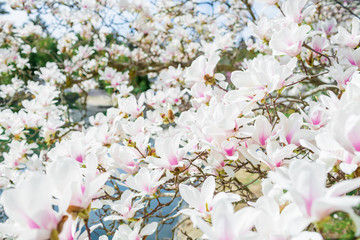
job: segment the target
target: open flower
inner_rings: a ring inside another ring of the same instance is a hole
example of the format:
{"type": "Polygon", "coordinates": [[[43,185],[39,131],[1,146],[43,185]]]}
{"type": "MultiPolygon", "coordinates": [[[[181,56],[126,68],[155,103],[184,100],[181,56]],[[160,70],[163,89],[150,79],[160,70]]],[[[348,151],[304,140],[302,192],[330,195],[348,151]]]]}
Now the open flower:
{"type": "Polygon", "coordinates": [[[298,24],[301,23],[304,18],[308,15],[315,10],[316,6],[312,5],[304,9],[305,6],[308,1],[309,0],[288,0],[286,1],[285,1],[282,7],[286,18],[298,24]]]}
{"type": "Polygon", "coordinates": [[[295,23],[291,24],[287,27],[285,27],[278,31],[273,34],[269,43],[270,48],[271,48],[278,53],[282,53],[287,55],[293,57],[297,56],[301,51],[301,48],[304,40],[306,39],[307,35],[311,28],[307,25],[303,25],[299,26],[295,23]]]}
{"type": "Polygon", "coordinates": [[[159,180],[164,172],[160,170],[149,170],[148,168],[144,167],[139,170],[139,172],[134,176],[129,176],[126,181],[127,186],[139,192],[143,195],[147,195],[145,194],[151,195],[155,193],[159,185],[160,185],[164,182],[159,180]]]}
{"type": "Polygon", "coordinates": [[[212,212],[211,217],[212,227],[198,216],[192,217],[193,224],[202,230],[204,234],[203,238],[213,240],[226,240],[247,239],[247,237],[254,236],[254,234],[251,230],[258,216],[258,214],[254,208],[248,207],[243,208],[235,213],[233,207],[231,203],[227,201],[218,201],[214,208],[212,212]]]}
{"type": "Polygon", "coordinates": [[[47,170],[50,180],[54,186],[54,194],[58,199],[62,199],[64,201],[68,201],[69,207],[68,211],[71,212],[71,208],[76,208],[78,212],[82,209],[87,209],[92,202],[93,198],[97,197],[99,189],[105,184],[109,176],[109,173],[105,173],[99,174],[97,169],[98,165],[98,161],[95,154],[91,154],[85,159],[86,169],[81,169],[78,163],[71,159],[59,159],[48,166],[47,170]]]}
{"type": "Polygon", "coordinates": [[[113,239],[120,240],[139,240],[143,239],[143,237],[150,235],[154,233],[158,225],[158,223],[154,222],[151,223],[146,225],[141,229],[141,221],[140,221],[135,224],[135,225],[133,229],[132,229],[127,225],[124,224],[119,226],[117,230],[114,235],[113,239]]]}
{"type": "Polygon", "coordinates": [[[268,141],[266,147],[266,154],[255,144],[249,146],[248,151],[251,156],[260,161],[265,163],[269,168],[273,170],[274,168],[279,167],[283,165],[283,160],[291,156],[293,152],[297,147],[296,145],[292,144],[282,147],[280,145],[277,141],[268,141]]]}
{"type": "Polygon", "coordinates": [[[183,213],[192,216],[196,216],[209,217],[209,215],[212,211],[214,205],[219,201],[224,201],[235,202],[240,200],[240,196],[230,193],[226,193],[222,192],[217,194],[214,197],[215,187],[215,180],[213,176],[206,178],[200,191],[194,187],[183,184],[180,184],[179,189],[181,196],[189,205],[190,207],[195,209],[185,209],[180,211],[183,213]]]}
{"type": "Polygon", "coordinates": [[[355,48],[358,46],[360,39],[360,21],[358,18],[354,17],[353,16],[352,23],[352,29],[350,34],[346,29],[341,26],[338,27],[338,33],[334,36],[333,36],[331,40],[335,43],[340,45],[343,46],[349,47],[354,49],[355,48]]]}
{"type": "Polygon", "coordinates": [[[294,239],[311,240],[321,240],[323,239],[319,233],[302,231],[307,228],[310,223],[308,219],[304,217],[298,207],[294,204],[289,204],[282,208],[278,204],[274,199],[264,196],[259,198],[254,206],[259,213],[259,216],[256,221],[255,226],[257,230],[258,235],[258,239],[265,239],[269,240],[278,239],[296,240],[294,239]]]}
{"type": "Polygon", "coordinates": [[[153,157],[151,156],[147,157],[148,161],[152,164],[151,166],[163,168],[170,170],[174,170],[177,167],[184,167],[185,163],[183,159],[190,149],[195,146],[195,141],[192,141],[184,146],[183,148],[179,148],[182,135],[178,133],[176,136],[170,137],[158,138],[155,143],[156,154],[161,158],[153,157]]]}
{"type": "Polygon", "coordinates": [[[66,214],[66,207],[62,204],[58,205],[58,212],[53,209],[54,200],[51,193],[52,186],[46,176],[39,173],[37,173],[26,179],[15,188],[4,191],[1,197],[1,203],[3,206],[6,214],[15,224],[0,223],[0,232],[15,235],[23,239],[36,239],[43,240],[50,239],[50,235],[58,236],[61,239],[66,239],[67,234],[71,231],[71,224],[64,225],[65,222],[69,218],[66,214]],[[58,235],[62,232],[64,233],[60,236],[58,235]],[[62,229],[64,226],[68,229],[62,229]]]}
{"type": "Polygon", "coordinates": [[[107,216],[104,220],[106,221],[111,220],[126,220],[134,217],[134,216],[136,212],[144,207],[144,203],[143,205],[140,200],[134,201],[133,203],[133,199],[136,195],[129,190],[127,190],[122,193],[120,200],[116,201],[115,201],[111,204],[111,208],[119,214],[115,214],[107,216]]]}
{"type": "Polygon", "coordinates": [[[217,64],[220,59],[219,52],[214,53],[216,54],[211,54],[211,55],[207,60],[206,56],[202,55],[197,58],[197,59],[193,61],[190,67],[186,69],[185,76],[185,81],[189,83],[191,86],[197,82],[201,82],[209,84],[213,84],[215,80],[216,79],[220,80],[224,80],[224,78],[222,74],[216,74],[215,75],[214,70],[217,64]]]}
{"type": "Polygon", "coordinates": [[[326,189],[326,180],[327,174],[324,166],[318,163],[305,160],[296,160],[291,162],[288,173],[283,172],[281,171],[269,173],[270,178],[288,190],[293,200],[302,212],[304,216],[308,217],[311,222],[316,222],[320,221],[332,213],[338,211],[343,211],[349,213],[353,220],[356,226],[356,235],[360,235],[360,217],[356,215],[352,208],[360,204],[360,196],[343,196],[343,195],[360,187],[360,178],[357,178],[340,182],[326,189]]]}

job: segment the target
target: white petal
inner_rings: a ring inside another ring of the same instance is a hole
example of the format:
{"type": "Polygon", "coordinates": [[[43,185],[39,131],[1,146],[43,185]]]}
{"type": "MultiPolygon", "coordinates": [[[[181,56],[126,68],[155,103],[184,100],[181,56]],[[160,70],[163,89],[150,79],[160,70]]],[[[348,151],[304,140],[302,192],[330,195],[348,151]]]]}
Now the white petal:
{"type": "Polygon", "coordinates": [[[159,223],[153,222],[149,224],[148,224],[141,230],[140,234],[143,236],[150,235],[154,233],[157,228],[158,224],[159,223]]]}

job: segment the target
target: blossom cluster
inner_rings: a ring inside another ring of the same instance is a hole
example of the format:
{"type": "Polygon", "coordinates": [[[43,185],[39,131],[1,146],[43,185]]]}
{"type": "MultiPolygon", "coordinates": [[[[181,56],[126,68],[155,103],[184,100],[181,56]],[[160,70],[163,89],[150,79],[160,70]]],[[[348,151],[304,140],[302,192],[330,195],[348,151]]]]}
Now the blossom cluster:
{"type": "Polygon", "coordinates": [[[9,0],[10,7],[26,10],[30,14],[51,14],[65,32],[55,41],[57,55],[35,70],[31,69],[33,56],[45,51],[34,44],[34,40],[46,38],[53,26],[34,22],[16,28],[4,18],[0,34],[0,72],[6,77],[0,86],[0,145],[2,153],[0,165],[0,203],[7,217],[0,225],[1,237],[25,239],[103,239],[137,240],[156,233],[157,239],[162,226],[177,221],[173,234],[180,238],[192,238],[182,226],[186,220],[201,231],[203,239],[221,240],[244,239],[280,239],[309,240],[326,239],[328,233],[339,234],[323,226],[338,221],[350,221],[347,232],[351,237],[360,236],[360,108],[360,22],[358,12],[346,1],[334,4],[316,0],[258,0],[278,14],[272,17],[256,13],[251,1],[157,1],[153,3],[144,0],[76,1],[9,0]],[[91,90],[103,86],[111,96],[113,106],[85,120],[88,94],[91,90]],[[83,119],[78,120],[73,116],[76,111],[66,100],[76,92],[83,107],[83,119]],[[151,80],[149,89],[136,93],[136,80],[144,76],[151,80]],[[244,44],[239,43],[238,34],[246,24],[252,35],[244,44]],[[241,45],[249,51],[248,58],[238,60],[237,55],[241,45]],[[128,23],[130,32],[124,33],[116,27],[128,23]],[[202,5],[209,5],[210,13],[202,11],[202,5]]]}

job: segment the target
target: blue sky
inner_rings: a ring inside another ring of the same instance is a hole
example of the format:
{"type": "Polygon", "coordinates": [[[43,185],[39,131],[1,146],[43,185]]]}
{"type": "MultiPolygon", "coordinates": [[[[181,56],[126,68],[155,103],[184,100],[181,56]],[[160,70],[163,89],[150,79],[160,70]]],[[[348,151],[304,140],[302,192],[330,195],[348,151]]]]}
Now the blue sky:
{"type": "MultiPolygon", "coordinates": [[[[29,18],[28,17],[26,12],[24,11],[15,10],[11,9],[7,4],[4,8],[11,14],[5,15],[4,16],[4,17],[9,18],[15,25],[16,26],[20,26],[27,22],[29,18]]],[[[274,17],[279,13],[278,9],[274,6],[267,6],[263,4],[256,1],[255,0],[253,6],[257,15],[261,15],[261,13],[262,13],[270,18],[274,17]]],[[[246,39],[250,36],[250,32],[248,28],[245,28],[242,33],[243,38],[246,39]]],[[[63,34],[60,32],[57,34],[55,31],[55,35],[61,35],[63,34]]],[[[48,18],[50,22],[51,20],[51,16],[49,16],[48,18]]]]}

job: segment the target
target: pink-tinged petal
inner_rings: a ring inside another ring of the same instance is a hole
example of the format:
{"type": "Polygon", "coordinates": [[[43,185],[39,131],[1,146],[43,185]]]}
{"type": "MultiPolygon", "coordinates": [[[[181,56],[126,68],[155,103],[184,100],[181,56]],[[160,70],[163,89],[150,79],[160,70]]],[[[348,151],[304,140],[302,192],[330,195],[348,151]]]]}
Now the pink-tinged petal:
{"type": "Polygon", "coordinates": [[[76,158],[76,162],[77,160],[78,162],[83,163],[83,156],[82,155],[78,155],[76,158]]]}
{"type": "Polygon", "coordinates": [[[51,205],[53,200],[49,191],[50,187],[48,179],[44,175],[37,173],[27,179],[27,181],[24,181],[14,189],[5,190],[1,196],[1,204],[3,205],[6,215],[13,220],[23,226],[27,226],[33,229],[38,229],[42,228],[38,218],[35,216],[38,212],[51,210],[51,205]]]}
{"type": "Polygon", "coordinates": [[[286,136],[286,140],[288,144],[291,144],[294,134],[294,132],[289,132],[286,136]]]}
{"type": "Polygon", "coordinates": [[[314,199],[311,195],[309,198],[304,198],[305,205],[306,211],[308,216],[311,216],[311,210],[314,199]]]}
{"type": "Polygon", "coordinates": [[[266,146],[266,141],[270,136],[272,127],[268,120],[263,116],[259,116],[254,125],[255,129],[255,136],[257,135],[259,143],[264,146],[265,144],[266,146]]]}
{"type": "Polygon", "coordinates": [[[349,139],[355,150],[360,152],[360,135],[354,134],[356,133],[351,133],[349,137],[349,139]]]}
{"type": "Polygon", "coordinates": [[[351,144],[356,151],[360,151],[360,127],[359,129],[360,122],[360,118],[354,115],[351,115],[346,122],[345,129],[346,135],[351,144]]]}
{"type": "Polygon", "coordinates": [[[1,196],[1,204],[3,205],[6,215],[13,220],[21,225],[25,226],[26,225],[36,225],[31,223],[31,220],[27,215],[24,210],[22,205],[20,205],[24,203],[20,200],[24,200],[25,199],[20,199],[18,194],[17,193],[16,189],[8,189],[10,190],[5,190],[1,196]]]}
{"type": "Polygon", "coordinates": [[[37,222],[42,229],[51,230],[56,228],[58,224],[59,220],[56,216],[54,211],[51,209],[45,209],[36,214],[33,218],[34,220],[35,218],[37,222]]]}
{"type": "Polygon", "coordinates": [[[305,216],[311,217],[312,215],[312,210],[313,198],[309,198],[302,196],[299,192],[293,191],[291,191],[291,195],[293,199],[297,206],[299,206],[299,207],[305,216]]]}
{"type": "Polygon", "coordinates": [[[84,193],[86,188],[82,183],[81,185],[81,191],[83,195],[84,193]]]}
{"type": "Polygon", "coordinates": [[[149,187],[149,186],[146,185],[145,187],[144,185],[142,190],[148,193],[152,192],[149,187]]]}
{"type": "Polygon", "coordinates": [[[290,166],[290,170],[289,174],[291,177],[293,184],[290,192],[293,197],[295,202],[301,207],[303,212],[309,216],[311,216],[312,206],[313,202],[322,197],[325,193],[326,173],[325,168],[323,165],[311,162],[300,160],[292,162],[290,166]]]}
{"type": "Polygon", "coordinates": [[[347,85],[349,83],[350,79],[351,76],[348,77],[344,79],[344,84],[347,85]]]}
{"type": "Polygon", "coordinates": [[[163,161],[165,161],[169,163],[167,165],[175,166],[179,164],[179,159],[178,155],[180,139],[181,139],[181,135],[180,134],[171,138],[159,139],[156,140],[155,146],[157,155],[159,155],[163,161]]]}
{"type": "Polygon", "coordinates": [[[263,131],[259,137],[259,142],[262,143],[260,144],[264,146],[266,143],[267,138],[264,134],[264,133],[263,131]]]}
{"type": "Polygon", "coordinates": [[[356,64],[353,58],[351,57],[347,57],[347,59],[351,65],[356,66],[356,64]]]}
{"type": "Polygon", "coordinates": [[[320,124],[320,123],[322,119],[322,113],[319,111],[315,112],[311,117],[311,121],[313,125],[317,125],[320,124]]]}
{"type": "Polygon", "coordinates": [[[34,221],[29,217],[28,216],[24,216],[26,217],[27,224],[29,228],[34,229],[40,229],[40,226],[34,221]]]}
{"type": "Polygon", "coordinates": [[[277,167],[281,167],[282,165],[282,161],[277,161],[279,162],[275,162],[275,166],[277,167]]]}
{"type": "Polygon", "coordinates": [[[174,155],[170,156],[170,158],[168,160],[168,161],[170,164],[171,165],[178,165],[178,160],[176,156],[174,155]]]}
{"type": "Polygon", "coordinates": [[[229,148],[225,148],[224,150],[228,156],[232,156],[234,154],[235,150],[235,148],[233,147],[229,148]]]}

